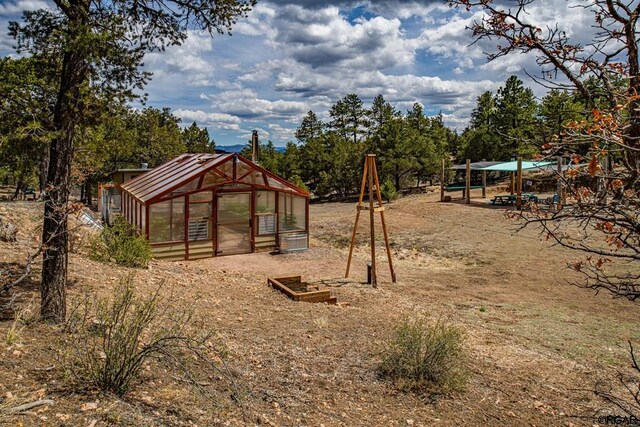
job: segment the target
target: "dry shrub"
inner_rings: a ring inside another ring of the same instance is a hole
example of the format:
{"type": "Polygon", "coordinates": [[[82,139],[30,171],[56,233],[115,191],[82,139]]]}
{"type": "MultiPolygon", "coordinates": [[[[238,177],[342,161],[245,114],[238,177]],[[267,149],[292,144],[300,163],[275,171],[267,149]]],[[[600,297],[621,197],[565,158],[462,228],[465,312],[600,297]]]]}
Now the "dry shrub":
{"type": "Polygon", "coordinates": [[[469,377],[466,367],[465,335],[459,328],[453,325],[449,325],[440,319],[435,322],[429,322],[423,317],[416,315],[404,317],[399,323],[387,343],[383,355],[383,360],[379,368],[379,372],[382,378],[391,380],[399,389],[437,394],[446,394],[463,390],[469,377]]]}
{"type": "Polygon", "coordinates": [[[94,242],[99,236],[100,232],[99,232],[81,224],[73,224],[68,231],[68,245],[70,253],[80,254],[88,250],[90,254],[94,246],[94,242]]]}
{"type": "Polygon", "coordinates": [[[71,344],[72,350],[67,364],[71,372],[83,385],[95,387],[121,396],[127,392],[135,382],[141,380],[142,369],[153,360],[180,373],[182,380],[195,386],[201,385],[198,376],[204,375],[208,378],[228,378],[229,374],[223,364],[224,348],[220,340],[212,330],[207,328],[196,319],[192,310],[177,306],[168,298],[161,297],[160,288],[150,295],[138,296],[133,283],[133,277],[129,275],[123,278],[110,299],[89,296],[76,306],[67,325],[67,331],[72,335],[71,344]]]}
{"type": "Polygon", "coordinates": [[[145,237],[140,235],[135,228],[120,217],[117,217],[112,226],[105,227],[101,234],[94,237],[90,243],[90,257],[96,261],[105,262],[113,262],[119,265],[130,267],[146,267],[153,256],[149,243],[145,237]]]}
{"type": "Polygon", "coordinates": [[[17,232],[18,230],[16,226],[10,223],[4,223],[0,217],[0,241],[7,242],[17,242],[17,232]]]}
{"type": "Polygon", "coordinates": [[[26,327],[39,319],[39,313],[35,308],[35,304],[33,300],[31,300],[20,305],[14,312],[14,317],[11,324],[8,328],[4,338],[4,341],[7,346],[12,346],[21,343],[23,339],[23,332],[26,327]]]}
{"type": "Polygon", "coordinates": [[[614,417],[612,424],[636,425],[640,419],[640,366],[632,342],[628,340],[629,348],[629,353],[631,361],[631,372],[618,371],[617,378],[617,383],[613,383],[609,380],[602,380],[597,382],[594,390],[595,394],[613,406],[616,412],[623,416],[614,417]],[[625,416],[626,420],[622,421],[625,416]]]}

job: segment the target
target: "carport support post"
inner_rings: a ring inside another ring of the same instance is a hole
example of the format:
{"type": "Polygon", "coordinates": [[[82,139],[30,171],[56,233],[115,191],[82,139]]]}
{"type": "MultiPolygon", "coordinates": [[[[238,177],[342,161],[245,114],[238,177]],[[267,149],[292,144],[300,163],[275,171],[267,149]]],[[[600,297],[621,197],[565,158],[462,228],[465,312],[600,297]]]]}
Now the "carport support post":
{"type": "Polygon", "coordinates": [[[471,172],[470,159],[467,159],[466,162],[466,203],[470,205],[470,198],[471,176],[471,172]]]}
{"type": "Polygon", "coordinates": [[[515,189],[515,172],[513,172],[511,173],[510,182],[510,194],[513,195],[514,195],[515,189]]]}
{"type": "Polygon", "coordinates": [[[517,185],[516,204],[516,208],[521,210],[522,206],[522,186],[523,182],[522,171],[522,158],[518,156],[517,163],[517,185]]]}
{"type": "Polygon", "coordinates": [[[563,160],[561,156],[558,156],[557,161],[557,187],[556,192],[558,196],[559,203],[563,205],[566,203],[564,196],[563,175],[562,171],[563,165],[563,160]]]}
{"type": "Polygon", "coordinates": [[[441,163],[440,187],[440,201],[442,202],[444,201],[445,179],[445,158],[442,158],[441,163]]]}
{"type": "MultiPolygon", "coordinates": [[[[486,170],[483,170],[482,173],[482,197],[483,199],[486,198],[486,170]]],[[[486,161],[486,159],[483,159],[483,161],[486,161]]]]}

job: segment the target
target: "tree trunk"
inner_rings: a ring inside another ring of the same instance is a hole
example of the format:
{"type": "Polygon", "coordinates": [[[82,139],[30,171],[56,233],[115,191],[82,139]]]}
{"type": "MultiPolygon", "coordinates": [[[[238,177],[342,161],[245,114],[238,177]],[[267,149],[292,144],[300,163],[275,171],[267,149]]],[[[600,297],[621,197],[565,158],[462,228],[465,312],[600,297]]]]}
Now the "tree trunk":
{"type": "Polygon", "coordinates": [[[401,176],[398,165],[395,165],[394,182],[394,184],[396,191],[400,191],[400,182],[401,176]]]}
{"type": "Polygon", "coordinates": [[[92,204],[92,188],[90,179],[86,179],[84,186],[85,205],[87,206],[91,206],[92,204]]]}
{"type": "Polygon", "coordinates": [[[46,184],[48,172],[49,162],[49,152],[50,146],[44,146],[42,150],[41,158],[39,167],[40,171],[39,176],[39,192],[42,198],[46,188],[46,184]]]}
{"type": "Polygon", "coordinates": [[[22,178],[20,177],[17,182],[16,188],[14,194],[11,199],[12,200],[16,200],[18,197],[20,193],[23,188],[24,184],[22,178]]]}
{"type": "MultiPolygon", "coordinates": [[[[636,34],[636,26],[638,18],[637,12],[634,12],[625,24],[624,29],[626,39],[628,62],[629,67],[628,72],[629,83],[628,92],[629,105],[628,109],[629,113],[629,128],[628,133],[624,139],[625,144],[632,149],[625,149],[623,153],[623,161],[630,172],[630,183],[632,188],[637,191],[640,190],[640,153],[637,148],[640,148],[640,102],[637,97],[640,89],[640,74],[639,55],[636,34]]],[[[609,2],[608,4],[610,11],[614,11],[613,6],[609,2]]]]}
{"type": "MultiPolygon", "coordinates": [[[[66,290],[68,259],[68,226],[67,222],[70,175],[75,133],[82,88],[87,82],[88,72],[85,59],[81,52],[68,45],[63,57],[60,86],[54,111],[53,123],[57,136],[51,141],[46,188],[42,244],[44,245],[41,287],[41,316],[43,320],[58,323],[64,322],[66,315],[66,290]]],[[[69,39],[73,42],[78,42],[82,35],[82,23],[86,21],[88,2],[83,5],[75,4],[70,12],[69,21],[69,39]]]]}

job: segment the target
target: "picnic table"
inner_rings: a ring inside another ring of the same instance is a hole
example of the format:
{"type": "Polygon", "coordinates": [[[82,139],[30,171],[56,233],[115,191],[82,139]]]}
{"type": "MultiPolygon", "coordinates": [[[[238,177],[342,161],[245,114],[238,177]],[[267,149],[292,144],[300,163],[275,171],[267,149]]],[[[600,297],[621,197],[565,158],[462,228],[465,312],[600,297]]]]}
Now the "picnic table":
{"type": "MultiPolygon", "coordinates": [[[[462,197],[465,197],[466,193],[466,185],[464,184],[450,184],[444,188],[444,192],[462,191],[462,197]]],[[[472,185],[468,188],[473,189],[481,189],[484,187],[481,185],[472,185]]]]}
{"type": "MultiPolygon", "coordinates": [[[[517,199],[517,195],[496,195],[491,201],[492,205],[499,203],[503,205],[511,205],[515,204],[517,199]]],[[[538,198],[535,194],[529,193],[524,193],[520,195],[522,202],[538,202],[538,198]]]]}
{"type": "Polygon", "coordinates": [[[36,194],[35,189],[31,188],[23,188],[22,191],[22,196],[23,200],[28,200],[30,196],[31,198],[31,199],[35,201],[36,199],[36,194]]]}

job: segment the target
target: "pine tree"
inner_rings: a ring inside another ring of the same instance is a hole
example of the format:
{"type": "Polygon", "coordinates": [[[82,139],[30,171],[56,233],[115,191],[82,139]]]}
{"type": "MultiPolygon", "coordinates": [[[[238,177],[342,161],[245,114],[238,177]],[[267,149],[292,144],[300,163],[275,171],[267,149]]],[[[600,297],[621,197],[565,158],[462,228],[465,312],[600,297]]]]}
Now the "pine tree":
{"type": "Polygon", "coordinates": [[[64,322],[66,315],[66,297],[68,236],[67,229],[68,202],[72,156],[79,126],[85,122],[90,121],[101,111],[100,105],[94,102],[96,93],[105,98],[127,99],[135,96],[135,91],[142,88],[150,76],[140,68],[145,53],[181,43],[186,39],[188,28],[201,29],[211,33],[229,31],[236,18],[245,14],[255,4],[255,0],[217,0],[190,2],[170,0],[160,3],[154,0],[140,0],[133,2],[125,0],[69,0],[54,2],[54,9],[25,12],[23,16],[24,25],[14,22],[10,24],[10,34],[16,38],[18,48],[26,51],[39,60],[60,61],[57,95],[53,111],[52,132],[49,155],[42,241],[44,245],[41,290],[41,317],[54,322],[64,322]]]}
{"type": "Polygon", "coordinates": [[[189,153],[215,153],[215,145],[214,141],[210,139],[207,128],[200,128],[195,121],[190,126],[183,129],[182,132],[182,137],[186,152],[189,153]]]}

